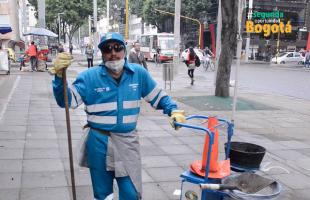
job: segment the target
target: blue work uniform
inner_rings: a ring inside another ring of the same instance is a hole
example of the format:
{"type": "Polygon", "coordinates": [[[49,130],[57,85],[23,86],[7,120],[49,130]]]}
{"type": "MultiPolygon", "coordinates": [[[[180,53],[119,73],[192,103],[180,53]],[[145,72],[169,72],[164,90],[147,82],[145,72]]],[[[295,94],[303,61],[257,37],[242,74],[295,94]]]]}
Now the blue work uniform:
{"type": "MultiPolygon", "coordinates": [[[[69,107],[76,108],[83,103],[85,104],[85,111],[87,115],[87,122],[90,127],[95,128],[90,130],[86,146],[88,157],[88,165],[90,169],[95,199],[102,200],[113,192],[113,180],[115,177],[120,188],[120,199],[127,199],[125,200],[137,199],[136,191],[126,189],[133,185],[129,177],[116,177],[114,172],[106,170],[106,161],[108,142],[108,136],[102,134],[93,129],[98,129],[113,133],[124,134],[130,134],[134,132],[136,127],[140,109],[141,98],[143,98],[152,105],[153,108],[163,110],[164,114],[170,115],[173,110],[177,109],[177,105],[163,90],[158,87],[156,83],[147,71],[139,65],[135,64],[129,64],[126,60],[123,72],[119,83],[108,73],[107,69],[103,64],[89,69],[79,74],[77,78],[68,89],[69,107]]],[[[63,85],[61,78],[55,76],[53,83],[53,90],[57,103],[60,107],[64,107],[63,85]]]]}

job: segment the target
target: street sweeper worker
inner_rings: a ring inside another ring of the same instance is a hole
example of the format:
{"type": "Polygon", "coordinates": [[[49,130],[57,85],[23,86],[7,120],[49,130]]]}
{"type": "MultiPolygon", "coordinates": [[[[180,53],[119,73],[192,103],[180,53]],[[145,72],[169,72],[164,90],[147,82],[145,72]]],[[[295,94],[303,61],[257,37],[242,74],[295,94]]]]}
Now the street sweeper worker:
{"type": "MultiPolygon", "coordinates": [[[[181,122],[185,122],[184,111],[178,109],[176,103],[166,94],[164,90],[160,89],[147,70],[136,64],[128,64],[126,56],[126,49],[123,37],[119,33],[111,32],[103,36],[98,46],[102,54],[102,63],[79,74],[71,86],[68,87],[69,104],[71,108],[76,108],[84,102],[89,130],[86,144],[87,160],[90,171],[93,189],[94,198],[98,200],[103,200],[113,193],[113,180],[116,179],[119,189],[119,200],[134,200],[141,199],[142,186],[141,173],[141,165],[139,141],[136,129],[137,122],[140,110],[140,103],[141,97],[154,108],[163,110],[163,113],[169,115],[172,126],[174,121],[181,122]]],[[[70,66],[68,62],[70,54],[63,52],[63,56],[59,56],[56,60],[53,70],[56,75],[53,84],[54,95],[59,106],[64,107],[64,102],[63,87],[61,75],[62,70],[70,66]]]]}

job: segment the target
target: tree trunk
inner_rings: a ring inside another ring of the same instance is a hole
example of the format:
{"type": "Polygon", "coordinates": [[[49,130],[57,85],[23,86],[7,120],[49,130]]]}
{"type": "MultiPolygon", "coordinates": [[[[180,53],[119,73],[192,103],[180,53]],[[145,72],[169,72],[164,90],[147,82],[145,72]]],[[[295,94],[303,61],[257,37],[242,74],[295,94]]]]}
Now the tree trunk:
{"type": "Polygon", "coordinates": [[[229,97],[229,88],[231,68],[232,61],[236,51],[237,37],[238,23],[237,18],[238,14],[238,0],[222,0],[221,5],[222,5],[221,9],[222,13],[222,30],[221,35],[222,39],[221,40],[222,44],[221,51],[216,79],[216,83],[215,96],[224,97],[229,97]]]}

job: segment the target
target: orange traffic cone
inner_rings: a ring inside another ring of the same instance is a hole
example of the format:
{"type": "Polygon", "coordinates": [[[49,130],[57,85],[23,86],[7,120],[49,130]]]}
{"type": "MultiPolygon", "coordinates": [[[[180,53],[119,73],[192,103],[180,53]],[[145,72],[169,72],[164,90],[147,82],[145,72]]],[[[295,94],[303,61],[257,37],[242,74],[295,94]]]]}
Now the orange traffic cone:
{"type": "MultiPolygon", "coordinates": [[[[208,120],[208,129],[213,133],[214,141],[211,149],[210,160],[209,171],[212,172],[217,172],[218,170],[218,131],[215,127],[218,123],[218,121],[216,117],[210,117],[208,120]]],[[[209,138],[206,134],[205,140],[202,158],[202,169],[200,170],[205,170],[208,152],[209,142],[209,138]]]]}
{"type": "MultiPolygon", "coordinates": [[[[211,150],[210,159],[209,172],[208,177],[211,178],[222,178],[230,175],[230,160],[228,159],[229,160],[218,161],[218,155],[219,155],[218,151],[219,145],[218,146],[219,136],[218,129],[214,126],[218,125],[218,121],[216,117],[209,117],[208,120],[208,125],[207,123],[208,129],[212,132],[214,139],[214,141],[211,150]]],[[[208,151],[209,145],[209,137],[207,134],[205,137],[204,149],[203,150],[202,160],[194,161],[190,166],[190,170],[194,173],[200,176],[204,177],[206,173],[205,170],[207,162],[208,151]]]]}

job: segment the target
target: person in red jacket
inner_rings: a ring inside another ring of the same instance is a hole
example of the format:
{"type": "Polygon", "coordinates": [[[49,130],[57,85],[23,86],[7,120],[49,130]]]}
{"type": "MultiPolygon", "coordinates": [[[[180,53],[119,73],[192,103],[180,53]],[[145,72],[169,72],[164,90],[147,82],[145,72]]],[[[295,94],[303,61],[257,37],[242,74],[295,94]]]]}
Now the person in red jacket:
{"type": "Polygon", "coordinates": [[[26,53],[30,58],[31,67],[32,71],[36,71],[37,59],[37,48],[34,42],[32,40],[31,44],[27,50],[26,53]]]}
{"type": "Polygon", "coordinates": [[[191,85],[195,84],[194,83],[194,71],[196,67],[195,61],[196,59],[196,53],[194,51],[193,47],[190,47],[188,52],[187,57],[185,61],[186,66],[187,64],[188,70],[188,75],[191,79],[191,85]]]}

